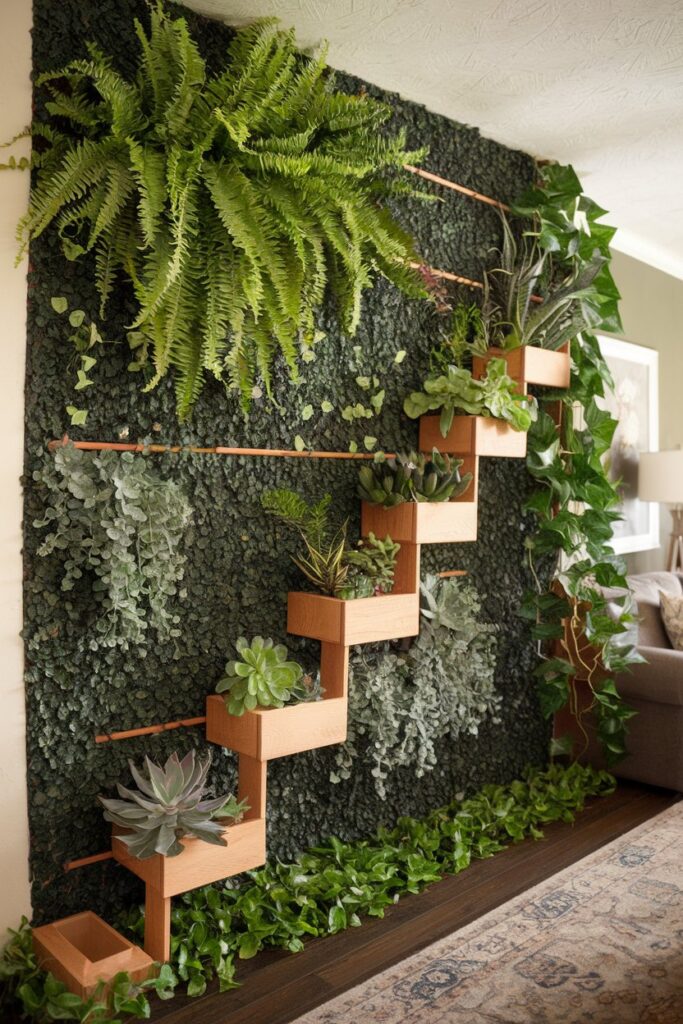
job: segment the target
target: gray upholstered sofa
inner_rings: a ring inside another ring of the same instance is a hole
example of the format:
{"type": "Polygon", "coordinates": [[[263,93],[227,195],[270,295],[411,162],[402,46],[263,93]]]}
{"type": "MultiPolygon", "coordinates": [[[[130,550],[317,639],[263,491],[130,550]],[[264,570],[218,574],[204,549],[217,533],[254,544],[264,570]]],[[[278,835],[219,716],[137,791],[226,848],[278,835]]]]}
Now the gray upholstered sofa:
{"type": "MultiPolygon", "coordinates": [[[[660,615],[660,591],[673,595],[683,596],[683,577],[666,571],[629,576],[629,582],[637,607],[638,621],[638,649],[647,663],[634,665],[631,671],[619,675],[614,682],[623,698],[638,714],[629,721],[628,756],[612,770],[619,776],[676,790],[683,791],[683,653],[672,649],[660,615]]],[[[595,745],[592,741],[586,757],[594,763],[600,759],[595,745]]]]}

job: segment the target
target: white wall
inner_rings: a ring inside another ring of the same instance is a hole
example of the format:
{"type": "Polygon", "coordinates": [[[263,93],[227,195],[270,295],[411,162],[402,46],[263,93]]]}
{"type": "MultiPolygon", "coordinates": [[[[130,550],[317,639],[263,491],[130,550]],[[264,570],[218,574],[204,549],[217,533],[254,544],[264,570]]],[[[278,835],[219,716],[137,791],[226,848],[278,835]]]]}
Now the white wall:
{"type": "MultiPolygon", "coordinates": [[[[624,329],[623,339],[655,349],[659,352],[660,449],[665,450],[683,445],[683,281],[621,252],[613,252],[612,270],[622,297],[620,307],[624,329]]],[[[671,525],[671,518],[665,505],[661,507],[661,545],[659,549],[627,555],[627,562],[630,572],[642,572],[665,568],[666,553],[671,525]]]]}
{"type": "MultiPolygon", "coordinates": [[[[21,535],[22,503],[20,481],[23,459],[23,399],[26,334],[26,263],[15,269],[15,226],[28,201],[29,173],[0,171],[0,291],[2,314],[2,373],[0,377],[0,435],[4,444],[0,466],[0,686],[0,782],[3,822],[0,832],[0,945],[7,927],[16,926],[22,914],[30,914],[26,788],[25,721],[22,644],[19,635],[22,624],[22,588],[21,535]]],[[[11,138],[31,120],[31,0],[1,0],[0,23],[0,142],[11,138]]],[[[6,150],[0,150],[0,162],[5,162],[6,150]]],[[[28,144],[20,152],[28,154],[28,144]]]]}

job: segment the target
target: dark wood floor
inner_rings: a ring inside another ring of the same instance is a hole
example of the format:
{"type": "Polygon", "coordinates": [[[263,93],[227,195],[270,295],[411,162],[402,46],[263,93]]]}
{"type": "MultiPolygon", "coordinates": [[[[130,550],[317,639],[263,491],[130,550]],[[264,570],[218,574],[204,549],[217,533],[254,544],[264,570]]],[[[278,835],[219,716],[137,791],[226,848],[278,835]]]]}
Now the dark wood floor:
{"type": "Polygon", "coordinates": [[[629,831],[680,799],[680,794],[624,782],[612,796],[592,801],[573,824],[557,823],[547,827],[543,841],[527,841],[510,847],[490,859],[474,862],[466,871],[435,884],[419,895],[405,897],[381,919],[365,919],[362,926],[325,938],[311,940],[300,955],[271,950],[239,965],[238,975],[243,987],[222,995],[214,990],[197,1000],[182,996],[154,1007],[152,1020],[170,1024],[284,1024],[467,924],[629,831]]]}

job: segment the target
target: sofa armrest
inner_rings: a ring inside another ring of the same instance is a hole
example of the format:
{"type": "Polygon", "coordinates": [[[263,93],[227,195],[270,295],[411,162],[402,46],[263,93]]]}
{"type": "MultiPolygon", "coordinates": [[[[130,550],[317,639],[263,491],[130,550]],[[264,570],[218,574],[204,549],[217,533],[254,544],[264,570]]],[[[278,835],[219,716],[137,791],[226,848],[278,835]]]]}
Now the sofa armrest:
{"type": "Polygon", "coordinates": [[[664,648],[639,646],[637,651],[646,659],[646,663],[635,664],[630,671],[620,674],[615,681],[619,693],[627,702],[631,699],[638,699],[663,704],[683,706],[683,652],[664,648]]]}

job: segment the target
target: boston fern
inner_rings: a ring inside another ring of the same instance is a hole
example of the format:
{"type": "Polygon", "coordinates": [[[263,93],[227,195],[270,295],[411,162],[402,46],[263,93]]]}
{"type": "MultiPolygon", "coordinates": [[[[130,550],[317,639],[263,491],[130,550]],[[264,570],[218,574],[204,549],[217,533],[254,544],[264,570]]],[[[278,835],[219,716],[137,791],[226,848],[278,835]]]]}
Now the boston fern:
{"type": "Polygon", "coordinates": [[[149,35],[136,21],[140,52],[136,76],[128,81],[95,45],[88,45],[89,57],[42,75],[37,82],[50,92],[46,120],[35,124],[37,183],[18,233],[23,246],[54,224],[69,260],[92,252],[103,313],[119,272],[132,282],[138,307],[133,324],[136,366],[150,364],[149,391],[169,372],[174,372],[178,414],[185,417],[196,401],[207,373],[239,390],[243,406],[248,409],[257,375],[270,393],[274,363],[279,352],[293,377],[297,376],[297,352],[314,340],[314,315],[329,284],[339,301],[344,327],[352,335],[359,321],[362,293],[377,271],[412,296],[426,293],[408,263],[415,258],[410,240],[381,204],[384,198],[411,190],[391,172],[420,160],[423,154],[406,151],[404,133],[387,138],[380,133],[390,108],[367,96],[337,94],[326,68],[324,50],[315,58],[297,52],[293,32],[280,31],[272,21],[260,21],[236,33],[222,71],[210,74],[183,17],[169,18],[160,3],[152,12],[149,35]]]}

